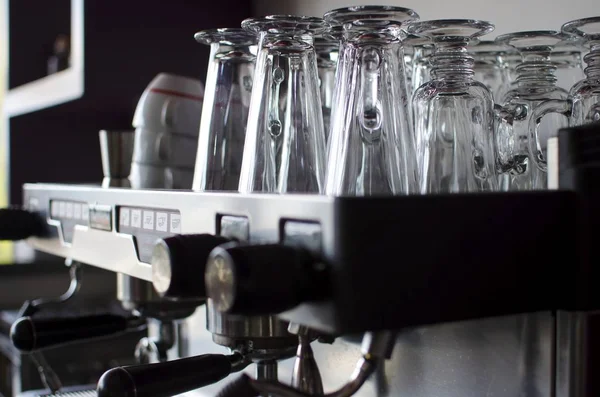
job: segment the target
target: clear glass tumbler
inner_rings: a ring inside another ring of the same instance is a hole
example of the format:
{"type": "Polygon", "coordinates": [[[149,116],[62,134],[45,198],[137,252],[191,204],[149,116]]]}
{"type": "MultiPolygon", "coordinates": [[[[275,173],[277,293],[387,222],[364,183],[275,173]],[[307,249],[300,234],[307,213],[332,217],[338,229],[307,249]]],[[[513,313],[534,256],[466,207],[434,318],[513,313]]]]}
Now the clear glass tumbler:
{"type": "MultiPolygon", "coordinates": [[[[549,100],[542,103],[535,109],[530,119],[531,130],[535,132],[543,117],[551,113],[561,113],[567,117],[569,126],[578,126],[594,122],[600,121],[600,16],[569,21],[561,27],[563,33],[580,42],[582,46],[589,49],[589,53],[583,58],[587,66],[584,70],[585,78],[572,87],[566,100],[560,99],[549,100]]],[[[545,152],[539,151],[536,159],[540,168],[545,170],[547,166],[545,152]]]]}
{"type": "Polygon", "coordinates": [[[401,39],[404,35],[401,29],[406,23],[418,19],[418,15],[411,9],[387,6],[358,6],[334,10],[326,13],[324,18],[334,26],[343,26],[344,31],[338,64],[335,101],[333,105],[325,190],[328,195],[343,196],[406,194],[417,191],[418,171],[416,164],[414,140],[411,127],[403,61],[404,57],[401,39]]]}
{"type": "Polygon", "coordinates": [[[554,48],[565,42],[567,36],[555,31],[532,31],[507,34],[497,37],[496,43],[513,48],[518,51],[523,60],[517,67],[516,87],[506,93],[497,110],[502,122],[498,124],[497,137],[498,141],[499,165],[507,180],[503,188],[510,190],[522,190],[543,189],[547,187],[545,170],[535,165],[535,160],[544,150],[547,139],[552,132],[565,125],[565,118],[560,116],[549,118],[543,126],[530,129],[530,118],[535,108],[542,102],[549,99],[564,99],[568,96],[565,90],[557,86],[557,79],[555,73],[557,68],[550,58],[554,48]]]}
{"type": "Polygon", "coordinates": [[[257,37],[239,28],[225,28],[201,31],[195,35],[196,40],[211,47],[206,80],[205,94],[200,125],[198,147],[194,174],[193,191],[237,191],[238,188],[251,92],[256,52],[257,37]]]}
{"type": "Polygon", "coordinates": [[[335,76],[339,51],[339,40],[336,40],[332,37],[327,35],[315,38],[314,43],[317,59],[317,63],[319,78],[319,82],[325,134],[327,140],[329,130],[331,111],[333,101],[335,82],[335,76]]]}
{"type": "Polygon", "coordinates": [[[246,134],[239,187],[239,192],[304,193],[319,193],[323,192],[325,169],[325,138],[315,49],[313,44],[314,36],[323,34],[327,25],[321,18],[294,16],[269,16],[244,20],[241,25],[246,31],[259,35],[259,41],[246,134]]]}
{"type": "Polygon", "coordinates": [[[448,193],[493,191],[497,189],[497,179],[495,175],[495,166],[492,94],[486,86],[474,79],[474,60],[467,50],[470,41],[492,31],[495,26],[487,22],[472,20],[436,20],[412,23],[408,28],[409,33],[432,39],[436,50],[431,57],[431,80],[418,88],[413,97],[413,103],[418,154],[421,171],[421,193],[448,193]]]}
{"type": "Polygon", "coordinates": [[[506,94],[506,93],[515,88],[516,88],[517,84],[516,82],[517,74],[516,68],[522,61],[521,55],[514,48],[510,47],[506,47],[504,53],[500,57],[500,63],[504,66],[507,78],[506,83],[499,91],[498,95],[495,96],[497,101],[501,102],[506,94]]]}
{"type": "Polygon", "coordinates": [[[479,42],[469,45],[468,50],[475,60],[474,73],[475,71],[474,79],[486,85],[493,95],[494,101],[499,101],[503,91],[509,84],[508,68],[502,61],[502,57],[508,51],[505,47],[493,41],[479,41],[479,42]]]}
{"type": "Polygon", "coordinates": [[[408,35],[403,41],[406,76],[407,89],[410,96],[419,86],[428,81],[430,76],[429,65],[429,60],[428,56],[433,52],[433,44],[429,39],[412,35],[408,35]]]}
{"type": "Polygon", "coordinates": [[[572,111],[570,115],[570,125],[575,126],[600,121],[600,17],[593,17],[572,21],[567,23],[562,27],[562,31],[567,34],[574,36],[582,41],[589,51],[584,57],[584,61],[587,67],[584,70],[585,78],[573,86],[570,91],[570,97],[572,105],[572,111]]]}
{"type": "MultiPolygon", "coordinates": [[[[579,43],[575,40],[567,40],[566,42],[556,47],[550,55],[550,60],[557,68],[555,74],[557,78],[557,85],[565,90],[569,91],[572,86],[584,78],[583,56],[579,43]]],[[[505,53],[500,56],[501,62],[506,69],[508,78],[505,86],[500,91],[502,92],[496,98],[501,99],[509,91],[516,88],[518,84],[517,81],[518,73],[516,68],[521,62],[521,56],[518,52],[511,48],[505,48],[505,53]]]]}
{"type": "Polygon", "coordinates": [[[410,63],[410,69],[407,68],[407,83],[408,91],[411,96],[421,85],[429,81],[431,76],[430,69],[430,58],[434,51],[434,47],[432,42],[430,39],[413,35],[410,35],[403,41],[405,52],[411,52],[410,63]]]}
{"type": "Polygon", "coordinates": [[[579,41],[575,39],[571,40],[567,40],[567,44],[556,47],[550,56],[550,60],[557,68],[556,73],[557,81],[557,85],[568,92],[574,85],[585,78],[582,48],[579,41]]]}

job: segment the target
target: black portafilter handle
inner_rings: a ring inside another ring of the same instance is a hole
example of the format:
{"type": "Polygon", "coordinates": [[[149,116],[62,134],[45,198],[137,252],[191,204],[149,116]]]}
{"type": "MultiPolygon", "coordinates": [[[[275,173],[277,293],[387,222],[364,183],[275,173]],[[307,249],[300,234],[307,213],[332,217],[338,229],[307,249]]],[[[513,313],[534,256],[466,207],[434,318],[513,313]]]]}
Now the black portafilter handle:
{"type": "Polygon", "coordinates": [[[197,356],[158,363],[118,367],[112,369],[104,373],[98,382],[97,391],[98,397],[168,397],[183,393],[215,383],[228,376],[243,360],[242,356],[238,354],[229,355],[213,354],[197,356]]]}
{"type": "Polygon", "coordinates": [[[16,241],[35,236],[44,236],[47,232],[47,226],[46,222],[39,214],[18,208],[2,208],[0,211],[0,240],[16,241]]]}
{"type": "Polygon", "coordinates": [[[236,243],[228,243],[215,248],[211,253],[207,262],[205,280],[208,298],[212,299],[214,307],[219,311],[239,315],[266,315],[277,314],[309,301],[317,301],[326,299],[330,290],[330,269],[313,253],[303,248],[289,245],[272,244],[247,245],[236,243]]]}
{"type": "Polygon", "coordinates": [[[27,353],[64,344],[90,339],[108,336],[130,330],[139,329],[146,326],[144,320],[138,317],[128,317],[107,313],[66,318],[49,318],[21,317],[14,322],[10,331],[11,340],[15,348],[22,352],[27,353]]]}

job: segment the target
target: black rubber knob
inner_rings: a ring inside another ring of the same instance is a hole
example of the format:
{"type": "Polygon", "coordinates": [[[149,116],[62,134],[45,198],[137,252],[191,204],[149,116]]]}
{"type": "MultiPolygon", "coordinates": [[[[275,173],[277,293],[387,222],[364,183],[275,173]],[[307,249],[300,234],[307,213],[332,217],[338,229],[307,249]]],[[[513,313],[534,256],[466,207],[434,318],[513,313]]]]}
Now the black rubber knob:
{"type": "Polygon", "coordinates": [[[328,268],[308,251],[302,248],[277,244],[261,245],[242,245],[231,243],[216,248],[211,252],[206,269],[206,285],[208,297],[212,299],[217,310],[233,314],[254,315],[276,314],[294,307],[303,302],[323,299],[329,289],[328,268]]]}
{"type": "Polygon", "coordinates": [[[43,318],[37,319],[30,317],[21,317],[13,323],[10,333],[11,340],[15,348],[23,352],[30,352],[63,344],[99,337],[104,337],[131,329],[144,326],[140,318],[129,318],[112,314],[100,314],[81,317],[55,319],[51,318],[43,318]]]}
{"type": "Polygon", "coordinates": [[[148,364],[114,368],[103,374],[98,383],[97,392],[99,397],[167,397],[183,393],[215,383],[229,375],[232,371],[232,362],[239,359],[238,355],[229,356],[213,354],[199,356],[152,364],[148,364]]]}
{"type": "Polygon", "coordinates": [[[35,236],[44,236],[47,232],[47,226],[46,222],[39,214],[22,209],[12,208],[0,209],[0,240],[5,240],[16,241],[35,236]]]}
{"type": "Polygon", "coordinates": [[[159,240],[155,245],[152,258],[153,278],[154,288],[161,297],[175,299],[196,299],[201,300],[206,299],[206,293],[204,279],[206,262],[211,251],[216,247],[230,241],[228,238],[206,234],[197,235],[179,235],[159,240]]]}

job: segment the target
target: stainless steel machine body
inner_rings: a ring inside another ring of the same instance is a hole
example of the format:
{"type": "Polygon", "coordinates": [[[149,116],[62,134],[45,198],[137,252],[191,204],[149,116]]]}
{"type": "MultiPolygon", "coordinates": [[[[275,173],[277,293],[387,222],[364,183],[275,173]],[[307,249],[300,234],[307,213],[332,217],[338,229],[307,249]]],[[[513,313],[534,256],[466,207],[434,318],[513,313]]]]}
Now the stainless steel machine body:
{"type": "MultiPolygon", "coordinates": [[[[392,359],[355,395],[364,397],[381,396],[502,397],[506,396],[573,397],[594,396],[597,386],[592,374],[600,355],[594,354],[600,316],[592,312],[564,311],[541,311],[401,328],[392,359]]],[[[335,226],[340,213],[336,199],[318,196],[283,196],[180,192],[156,190],[103,189],[98,187],[31,184],[24,187],[27,209],[43,214],[53,232],[49,238],[29,238],[29,243],[36,249],[149,281],[153,278],[147,251],[150,237],[197,233],[219,233],[223,223],[231,217],[246,218],[251,242],[279,242],[298,233],[297,221],[320,225],[318,232],[308,227],[308,238],[320,239],[324,258],[334,258],[339,236],[335,226]],[[88,216],[77,219],[60,210],[63,202],[85,206],[88,216]],[[143,218],[132,223],[134,210],[143,218]],[[156,219],[163,219],[167,224],[159,224],[156,219]]],[[[339,336],[332,345],[312,342],[326,393],[345,383],[360,355],[359,337],[339,336]]],[[[206,308],[201,306],[187,322],[189,354],[223,353],[224,348],[213,343],[213,335],[207,331],[206,308]]],[[[306,319],[312,327],[320,325],[323,332],[345,332],[344,325],[328,319],[333,314],[330,301],[305,305],[283,315],[287,320],[306,319]]],[[[279,380],[288,383],[291,378],[293,359],[280,363],[279,380]]],[[[213,397],[228,379],[189,394],[213,397]]]]}

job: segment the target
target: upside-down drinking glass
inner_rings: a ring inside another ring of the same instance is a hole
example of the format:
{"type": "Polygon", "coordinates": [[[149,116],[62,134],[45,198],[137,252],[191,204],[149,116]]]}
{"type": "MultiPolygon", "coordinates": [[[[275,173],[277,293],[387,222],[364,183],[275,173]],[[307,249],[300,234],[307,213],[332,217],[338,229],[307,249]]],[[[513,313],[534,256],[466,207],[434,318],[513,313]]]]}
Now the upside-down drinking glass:
{"type": "Polygon", "coordinates": [[[433,52],[433,44],[429,39],[412,35],[410,35],[403,40],[403,44],[405,55],[405,60],[407,87],[409,95],[412,95],[415,90],[421,85],[428,81],[430,77],[429,62],[429,57],[433,52]]]}
{"type": "Polygon", "coordinates": [[[417,171],[413,135],[411,129],[402,50],[403,25],[419,17],[412,9],[387,6],[359,6],[334,10],[325,14],[325,20],[336,26],[343,26],[344,31],[340,53],[336,85],[336,100],[333,105],[326,180],[326,194],[347,196],[405,194],[417,191],[417,171]]]}
{"type": "Polygon", "coordinates": [[[323,114],[324,129],[326,140],[328,136],[335,83],[335,75],[339,51],[339,41],[330,36],[316,37],[314,43],[317,59],[322,110],[323,114]]]}
{"type": "MultiPolygon", "coordinates": [[[[530,119],[531,129],[535,130],[541,119],[550,113],[560,112],[567,117],[569,126],[578,126],[594,122],[600,121],[600,16],[570,21],[563,25],[562,32],[580,41],[581,45],[589,49],[589,53],[583,58],[587,66],[584,70],[585,78],[572,87],[566,100],[549,100],[542,103],[535,109],[530,119]]],[[[540,168],[545,170],[547,166],[547,160],[544,152],[540,151],[536,159],[540,168]]]]}
{"type": "Polygon", "coordinates": [[[194,176],[193,189],[199,191],[213,190],[220,191],[236,191],[238,187],[252,84],[257,39],[255,35],[250,34],[239,28],[203,30],[195,35],[196,41],[211,46],[206,82],[194,176]]]}
{"type": "Polygon", "coordinates": [[[551,62],[557,67],[556,73],[557,81],[557,85],[568,92],[576,84],[585,78],[582,48],[581,43],[575,38],[571,40],[567,40],[565,45],[557,46],[551,54],[550,57],[551,62]]]}
{"type": "Polygon", "coordinates": [[[514,48],[521,54],[522,62],[516,67],[517,75],[517,86],[506,94],[502,103],[502,108],[498,107],[503,123],[499,123],[497,133],[498,141],[499,165],[508,179],[506,187],[510,190],[522,190],[543,189],[547,186],[545,170],[536,165],[536,159],[545,149],[545,143],[550,134],[566,124],[563,116],[549,118],[545,124],[539,127],[530,128],[530,118],[535,108],[542,102],[549,99],[564,99],[568,96],[565,90],[557,86],[556,67],[550,58],[554,48],[565,42],[567,36],[555,31],[531,31],[506,34],[495,39],[497,43],[514,48]]]}
{"type": "Polygon", "coordinates": [[[503,89],[508,86],[509,82],[508,69],[502,61],[502,56],[509,51],[503,46],[498,44],[493,41],[480,41],[469,46],[468,51],[473,57],[475,62],[474,69],[475,74],[474,79],[486,85],[493,95],[494,101],[499,101],[501,97],[503,89]]]}
{"type": "Polygon", "coordinates": [[[320,97],[315,49],[313,43],[313,36],[322,34],[327,26],[321,18],[293,16],[269,16],[243,20],[242,27],[247,31],[259,35],[259,48],[256,61],[239,187],[239,192],[306,193],[321,193],[323,189],[325,158],[325,138],[320,97]]]}
{"type": "Polygon", "coordinates": [[[474,61],[467,50],[470,41],[492,31],[495,27],[487,22],[472,20],[433,20],[413,23],[408,28],[409,33],[432,39],[436,50],[431,57],[431,80],[420,87],[414,92],[413,101],[418,154],[420,157],[421,193],[476,192],[496,190],[495,161],[493,131],[493,105],[492,94],[486,86],[474,79],[474,61]]]}

